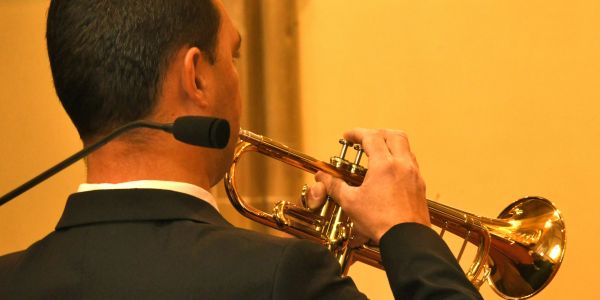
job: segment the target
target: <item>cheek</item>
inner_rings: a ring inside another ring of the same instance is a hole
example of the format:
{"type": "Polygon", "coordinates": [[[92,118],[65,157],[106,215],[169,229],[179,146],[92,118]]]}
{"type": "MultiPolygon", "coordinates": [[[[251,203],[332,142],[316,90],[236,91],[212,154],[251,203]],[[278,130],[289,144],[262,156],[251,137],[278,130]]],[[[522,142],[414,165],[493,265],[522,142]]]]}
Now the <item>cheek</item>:
{"type": "Polygon", "coordinates": [[[219,72],[219,83],[221,87],[221,91],[222,95],[228,98],[234,97],[234,95],[239,94],[239,77],[237,71],[235,67],[232,63],[229,64],[221,67],[221,72],[219,72]]]}
{"type": "Polygon", "coordinates": [[[239,80],[238,75],[236,69],[232,66],[227,66],[223,66],[222,65],[215,78],[216,96],[221,106],[229,106],[228,110],[230,110],[235,101],[239,98],[240,93],[239,88],[239,80]]]}
{"type": "Polygon", "coordinates": [[[239,80],[239,76],[236,67],[232,65],[229,74],[229,81],[231,84],[230,90],[236,94],[239,95],[240,93],[239,80]]]}
{"type": "Polygon", "coordinates": [[[241,113],[241,101],[240,86],[239,77],[236,69],[233,65],[230,74],[230,80],[227,81],[231,84],[230,85],[228,89],[231,93],[230,97],[231,103],[235,110],[237,116],[241,113]]]}
{"type": "Polygon", "coordinates": [[[219,94],[220,104],[217,108],[221,113],[223,117],[227,118],[230,122],[232,127],[235,128],[239,127],[239,120],[241,113],[241,101],[239,77],[235,66],[232,64],[224,67],[220,77],[219,94]]]}

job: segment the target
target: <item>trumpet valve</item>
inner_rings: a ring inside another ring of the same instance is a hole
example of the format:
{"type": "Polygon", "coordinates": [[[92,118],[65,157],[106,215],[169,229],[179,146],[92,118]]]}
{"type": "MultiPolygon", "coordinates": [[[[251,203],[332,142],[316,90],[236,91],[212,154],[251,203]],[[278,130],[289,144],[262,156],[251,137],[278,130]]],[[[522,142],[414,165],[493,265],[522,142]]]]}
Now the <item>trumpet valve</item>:
{"type": "Polygon", "coordinates": [[[351,235],[352,223],[348,224],[338,223],[335,224],[335,228],[332,233],[327,240],[327,246],[330,250],[334,251],[340,249],[345,248],[350,239],[351,235]]]}
{"type": "Polygon", "coordinates": [[[350,173],[365,176],[367,169],[359,164],[364,153],[364,151],[360,144],[354,144],[343,139],[340,139],[339,142],[342,146],[340,156],[335,156],[330,159],[330,164],[336,168],[350,173]],[[353,162],[346,159],[348,147],[353,147],[353,149],[357,151],[353,162]]]}
{"type": "Polygon", "coordinates": [[[361,146],[361,145],[356,144],[353,148],[357,151],[354,162],[352,165],[350,172],[354,174],[365,175],[367,169],[360,165],[360,162],[364,151],[361,146]]]}
{"type": "Polygon", "coordinates": [[[348,147],[352,147],[353,145],[353,143],[348,141],[344,139],[340,139],[339,142],[342,146],[342,147],[339,158],[340,157],[343,160],[345,160],[345,158],[347,151],[348,147]]]}
{"type": "Polygon", "coordinates": [[[289,219],[287,218],[286,213],[286,209],[289,204],[285,201],[279,201],[281,202],[277,203],[273,209],[273,218],[279,227],[288,226],[290,225],[289,219]]]}
{"type": "Polygon", "coordinates": [[[308,185],[306,184],[304,184],[302,188],[300,197],[302,206],[306,209],[309,210],[310,210],[310,208],[308,204],[308,185]]]}

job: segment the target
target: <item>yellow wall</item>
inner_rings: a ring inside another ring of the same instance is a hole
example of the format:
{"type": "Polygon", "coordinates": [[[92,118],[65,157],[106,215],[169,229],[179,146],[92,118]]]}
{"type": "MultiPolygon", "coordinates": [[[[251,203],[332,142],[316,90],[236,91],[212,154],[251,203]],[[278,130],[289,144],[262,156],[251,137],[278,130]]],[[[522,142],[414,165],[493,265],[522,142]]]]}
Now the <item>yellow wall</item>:
{"type": "MultiPolygon", "coordinates": [[[[75,129],[66,116],[54,92],[45,43],[45,20],[48,1],[38,0],[16,1],[0,0],[0,116],[1,139],[0,144],[0,194],[3,194],[66,157],[81,148],[75,129]]],[[[79,162],[77,166],[72,167],[61,173],[12,202],[0,207],[0,254],[22,249],[44,236],[54,228],[61,213],[68,194],[76,189],[78,183],[83,180],[83,163],[79,162]]]]}
{"type": "MultiPolygon", "coordinates": [[[[539,195],[551,199],[562,210],[567,222],[568,245],[564,263],[554,280],[537,298],[544,299],[585,299],[597,294],[594,285],[596,268],[595,251],[600,245],[593,236],[600,228],[597,224],[598,174],[600,167],[600,63],[600,1],[555,1],[458,1],[454,0],[412,1],[300,0],[301,83],[306,151],[319,158],[326,158],[338,152],[337,138],[340,132],[353,127],[391,127],[407,130],[427,184],[429,198],[478,214],[494,217],[511,202],[525,195],[539,195]]],[[[358,285],[375,299],[390,297],[377,292],[387,289],[384,276],[379,277],[380,284],[374,283],[372,275],[361,270],[358,285]]],[[[482,291],[489,300],[497,297],[486,286],[482,291]]]]}
{"type": "MultiPolygon", "coordinates": [[[[513,200],[526,195],[541,195],[553,200],[561,209],[567,221],[568,245],[564,264],[555,279],[537,299],[594,298],[594,270],[599,267],[593,256],[599,243],[589,236],[600,229],[594,218],[600,193],[594,184],[600,164],[599,113],[600,44],[600,4],[596,1],[417,1],[299,0],[301,79],[306,153],[324,159],[338,151],[336,140],[343,130],[357,126],[401,128],[408,132],[428,186],[428,197],[465,210],[487,216],[494,216],[513,200]]],[[[6,192],[81,147],[75,131],[63,112],[54,94],[44,44],[44,24],[47,0],[0,0],[0,125],[2,129],[0,148],[0,193],[6,192]]],[[[80,163],[0,209],[0,254],[22,249],[51,230],[59,217],[67,194],[83,179],[83,164],[80,163]]],[[[384,274],[360,266],[351,271],[360,288],[374,299],[390,298],[384,274]]],[[[487,299],[496,299],[488,287],[481,289],[487,299]]]]}

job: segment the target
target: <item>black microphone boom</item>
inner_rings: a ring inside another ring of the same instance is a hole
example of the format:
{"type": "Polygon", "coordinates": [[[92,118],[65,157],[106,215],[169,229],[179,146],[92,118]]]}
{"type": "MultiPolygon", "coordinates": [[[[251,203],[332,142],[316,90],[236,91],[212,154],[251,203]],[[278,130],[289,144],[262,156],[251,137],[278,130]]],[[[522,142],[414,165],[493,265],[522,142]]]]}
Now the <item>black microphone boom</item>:
{"type": "Polygon", "coordinates": [[[117,129],[101,139],[76,153],[54,166],[38,175],[0,198],[0,206],[6,203],[69,166],[98,149],[113,139],[130,130],[137,128],[147,128],[161,130],[173,134],[176,139],[185,143],[197,146],[222,149],[226,146],[229,140],[230,130],[229,123],[225,120],[211,117],[199,116],[186,116],[178,118],[173,124],[164,124],[141,120],[129,123],[117,129]]]}

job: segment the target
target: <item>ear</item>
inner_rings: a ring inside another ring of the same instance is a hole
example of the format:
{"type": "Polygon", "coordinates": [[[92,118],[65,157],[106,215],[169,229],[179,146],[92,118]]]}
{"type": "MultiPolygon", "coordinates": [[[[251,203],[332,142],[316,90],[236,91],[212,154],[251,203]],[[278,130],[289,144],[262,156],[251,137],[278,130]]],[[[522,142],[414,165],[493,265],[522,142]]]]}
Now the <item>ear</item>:
{"type": "Polygon", "coordinates": [[[207,70],[205,66],[208,63],[201,51],[196,47],[191,47],[185,52],[182,79],[183,89],[189,98],[202,108],[205,108],[208,104],[206,85],[207,77],[207,70]]]}

